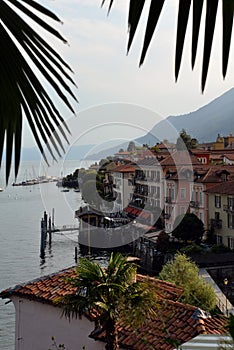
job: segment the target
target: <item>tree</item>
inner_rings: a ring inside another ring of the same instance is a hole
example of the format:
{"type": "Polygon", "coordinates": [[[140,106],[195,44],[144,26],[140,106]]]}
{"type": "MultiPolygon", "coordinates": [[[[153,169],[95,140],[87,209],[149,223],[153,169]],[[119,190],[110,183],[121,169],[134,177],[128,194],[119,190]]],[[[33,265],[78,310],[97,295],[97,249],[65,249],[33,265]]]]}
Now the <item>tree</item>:
{"type": "Polygon", "coordinates": [[[4,140],[6,140],[6,183],[9,177],[14,143],[15,163],[15,175],[17,175],[19,166],[20,159],[23,113],[25,114],[37,144],[42,154],[44,153],[42,145],[42,140],[47,146],[47,148],[53,158],[55,159],[54,150],[60,157],[61,153],[60,149],[64,150],[60,137],[61,134],[68,141],[65,132],[68,129],[62,117],[48,93],[32,67],[36,67],[38,71],[70,110],[74,112],[73,108],[66,95],[71,96],[75,101],[76,98],[69,86],[70,83],[74,85],[74,83],[70,76],[66,71],[71,69],[55,50],[22,18],[20,14],[26,17],[43,28],[45,32],[49,33],[53,36],[66,43],[66,41],[49,23],[49,19],[59,21],[58,17],[50,11],[35,1],[29,0],[20,1],[16,0],[0,0],[0,17],[1,21],[0,28],[1,47],[0,64],[1,77],[0,82],[0,164],[2,159],[4,140]],[[24,56],[28,56],[29,60],[26,60],[24,56]],[[42,17],[47,16],[46,21],[42,17]]]}
{"type": "Polygon", "coordinates": [[[164,231],[161,231],[158,236],[157,243],[157,250],[163,253],[167,252],[169,244],[169,234],[164,231]]]}
{"type": "Polygon", "coordinates": [[[211,285],[205,282],[198,274],[199,270],[195,263],[190,260],[186,255],[177,253],[175,256],[173,261],[170,261],[165,264],[159,276],[160,279],[173,283],[178,286],[182,287],[183,291],[181,297],[181,301],[198,307],[204,309],[202,310],[210,311],[214,309],[216,305],[216,296],[214,290],[211,285]]]}
{"type": "Polygon", "coordinates": [[[98,326],[106,330],[106,350],[114,350],[118,349],[118,343],[117,322],[123,319],[125,320],[130,319],[137,323],[144,322],[146,313],[148,317],[155,315],[153,308],[155,305],[155,298],[152,289],[150,290],[142,283],[133,281],[136,273],[136,265],[128,262],[126,258],[119,253],[114,254],[112,253],[107,267],[105,268],[94,262],[86,258],[81,258],[78,263],[76,270],[77,276],[67,281],[77,288],[77,293],[66,296],[62,299],[58,299],[58,303],[63,303],[64,313],[67,318],[81,316],[86,312],[96,310],[98,326]]]}
{"type": "Polygon", "coordinates": [[[203,235],[204,231],[204,225],[203,223],[195,214],[191,213],[184,214],[182,214],[176,217],[174,224],[174,228],[172,234],[173,236],[186,242],[186,244],[189,240],[199,242],[201,239],[203,235]]]}
{"type": "Polygon", "coordinates": [[[129,152],[133,152],[137,149],[136,148],[134,141],[130,141],[128,145],[127,150],[129,152]]]}
{"type": "Polygon", "coordinates": [[[185,129],[182,129],[176,143],[176,149],[179,150],[193,149],[197,147],[198,142],[196,138],[190,138],[192,137],[188,134],[187,133],[185,129]]]}

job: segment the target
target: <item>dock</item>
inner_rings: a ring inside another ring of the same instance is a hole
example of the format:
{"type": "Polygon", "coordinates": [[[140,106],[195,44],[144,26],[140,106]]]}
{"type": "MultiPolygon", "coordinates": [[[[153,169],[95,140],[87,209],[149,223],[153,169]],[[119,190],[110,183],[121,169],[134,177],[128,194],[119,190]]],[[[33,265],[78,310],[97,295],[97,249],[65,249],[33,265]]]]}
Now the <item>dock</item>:
{"type": "MultiPolygon", "coordinates": [[[[45,259],[45,251],[46,245],[48,240],[49,245],[51,246],[52,242],[52,234],[62,234],[65,232],[77,232],[79,231],[79,227],[75,225],[68,225],[56,226],[54,223],[54,208],[52,211],[52,218],[50,215],[48,218],[48,215],[45,211],[41,220],[41,234],[40,251],[40,255],[41,259],[45,259]]],[[[78,243],[78,238],[77,241],[78,243]]]]}

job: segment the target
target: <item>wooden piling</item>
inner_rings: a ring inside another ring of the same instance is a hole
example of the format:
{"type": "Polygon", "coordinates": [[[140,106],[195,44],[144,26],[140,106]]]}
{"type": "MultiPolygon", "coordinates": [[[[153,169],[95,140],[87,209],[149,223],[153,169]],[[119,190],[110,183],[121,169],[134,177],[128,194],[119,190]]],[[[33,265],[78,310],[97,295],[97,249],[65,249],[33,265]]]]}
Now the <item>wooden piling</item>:
{"type": "Polygon", "coordinates": [[[46,242],[45,227],[45,223],[43,218],[42,217],[41,224],[41,237],[40,252],[40,257],[43,259],[45,256],[45,248],[46,242]]]}
{"type": "Polygon", "coordinates": [[[52,232],[51,221],[51,217],[49,217],[48,226],[49,241],[49,245],[51,246],[52,238],[52,232]]]}
{"type": "Polygon", "coordinates": [[[48,221],[48,216],[45,210],[44,213],[44,225],[45,229],[44,227],[45,233],[45,237],[46,235],[45,239],[47,239],[47,231],[48,227],[48,223],[47,219],[48,221]]]}
{"type": "Polygon", "coordinates": [[[75,247],[75,260],[76,264],[78,260],[78,249],[79,248],[75,247]]]}

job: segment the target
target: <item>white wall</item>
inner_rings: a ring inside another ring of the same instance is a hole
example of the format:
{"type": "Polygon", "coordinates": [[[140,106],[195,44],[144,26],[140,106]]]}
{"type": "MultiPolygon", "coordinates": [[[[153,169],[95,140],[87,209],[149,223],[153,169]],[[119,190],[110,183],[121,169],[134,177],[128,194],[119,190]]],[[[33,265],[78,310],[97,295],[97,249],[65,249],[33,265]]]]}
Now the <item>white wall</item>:
{"type": "Polygon", "coordinates": [[[67,350],[82,350],[85,345],[85,350],[100,350],[105,348],[105,344],[101,342],[89,338],[89,334],[94,328],[94,323],[89,321],[86,317],[82,317],[82,319],[73,319],[69,322],[65,317],[61,317],[61,309],[50,305],[28,300],[23,298],[20,299],[13,296],[12,300],[15,306],[16,314],[15,350],[46,350],[53,349],[51,337],[54,336],[56,340],[57,344],[64,344],[67,350]]]}

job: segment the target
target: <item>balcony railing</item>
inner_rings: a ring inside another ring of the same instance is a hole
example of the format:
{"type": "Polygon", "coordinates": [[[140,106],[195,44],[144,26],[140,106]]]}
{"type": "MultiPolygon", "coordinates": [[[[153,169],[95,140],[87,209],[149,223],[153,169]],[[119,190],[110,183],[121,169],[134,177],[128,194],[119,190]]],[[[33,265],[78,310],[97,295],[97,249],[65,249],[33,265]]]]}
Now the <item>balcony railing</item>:
{"type": "Polygon", "coordinates": [[[168,196],[166,196],[165,199],[165,203],[169,203],[168,204],[172,203],[172,197],[168,196]]]}
{"type": "Polygon", "coordinates": [[[223,210],[228,212],[233,213],[234,211],[234,206],[228,205],[223,205],[223,210]]]}
{"type": "Polygon", "coordinates": [[[156,177],[150,176],[152,177],[148,177],[147,180],[153,182],[160,182],[160,177],[158,176],[154,176],[156,177]]]}
{"type": "Polygon", "coordinates": [[[199,208],[200,203],[197,201],[190,201],[190,207],[193,208],[199,208]]]}
{"type": "Polygon", "coordinates": [[[221,229],[222,227],[222,220],[220,219],[211,219],[210,222],[212,227],[217,229],[221,229]]]}
{"type": "Polygon", "coordinates": [[[164,213],[164,219],[168,220],[169,218],[170,220],[171,214],[167,213],[164,213]]]}
{"type": "Polygon", "coordinates": [[[145,175],[136,175],[135,178],[136,181],[147,181],[147,179],[145,175]]]}

